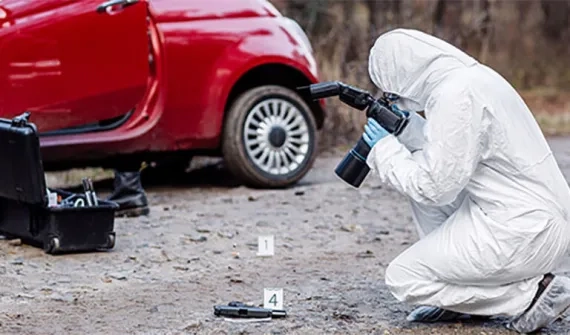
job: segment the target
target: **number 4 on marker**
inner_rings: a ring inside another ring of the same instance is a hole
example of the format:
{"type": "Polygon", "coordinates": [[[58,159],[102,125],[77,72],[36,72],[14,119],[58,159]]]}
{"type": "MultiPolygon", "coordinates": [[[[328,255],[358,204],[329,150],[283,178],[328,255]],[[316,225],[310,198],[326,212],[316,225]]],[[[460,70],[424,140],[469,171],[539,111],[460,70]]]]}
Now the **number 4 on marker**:
{"type": "Polygon", "coordinates": [[[277,304],[277,295],[275,294],[273,294],[269,300],[268,302],[274,305],[275,307],[277,304]]]}

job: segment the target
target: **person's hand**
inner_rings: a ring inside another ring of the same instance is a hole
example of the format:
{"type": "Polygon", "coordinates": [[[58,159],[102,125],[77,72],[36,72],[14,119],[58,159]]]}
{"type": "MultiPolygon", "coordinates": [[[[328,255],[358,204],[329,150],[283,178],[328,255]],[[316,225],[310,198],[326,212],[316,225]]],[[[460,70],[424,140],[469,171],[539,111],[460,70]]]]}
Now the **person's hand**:
{"type": "Polygon", "coordinates": [[[405,111],[399,108],[398,107],[396,104],[393,104],[390,106],[392,111],[397,114],[403,115],[403,116],[407,117],[411,114],[407,111],[405,111]]]}
{"type": "Polygon", "coordinates": [[[379,140],[385,137],[389,134],[376,120],[372,118],[368,118],[368,121],[364,128],[365,130],[363,136],[364,141],[372,148],[379,140]]]}

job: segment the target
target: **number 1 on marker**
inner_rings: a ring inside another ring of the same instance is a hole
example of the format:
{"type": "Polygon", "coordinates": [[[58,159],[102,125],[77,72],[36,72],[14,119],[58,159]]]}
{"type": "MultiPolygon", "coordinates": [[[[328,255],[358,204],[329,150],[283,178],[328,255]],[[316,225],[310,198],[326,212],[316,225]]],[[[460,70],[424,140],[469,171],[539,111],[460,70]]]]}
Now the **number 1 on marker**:
{"type": "Polygon", "coordinates": [[[268,236],[259,236],[258,241],[258,251],[257,255],[260,256],[273,256],[274,254],[274,238],[273,234],[268,236]]]}

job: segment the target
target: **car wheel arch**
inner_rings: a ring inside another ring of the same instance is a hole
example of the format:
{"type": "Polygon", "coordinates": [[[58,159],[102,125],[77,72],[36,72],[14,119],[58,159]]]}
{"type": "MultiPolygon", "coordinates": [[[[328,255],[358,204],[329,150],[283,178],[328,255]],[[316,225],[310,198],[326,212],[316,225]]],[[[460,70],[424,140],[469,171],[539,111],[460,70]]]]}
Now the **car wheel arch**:
{"type": "MultiPolygon", "coordinates": [[[[253,88],[266,85],[273,85],[285,87],[295,91],[297,87],[309,85],[316,81],[306,75],[299,69],[295,66],[279,62],[267,62],[251,67],[239,75],[232,85],[226,97],[222,125],[224,124],[227,113],[233,102],[243,93],[253,88]]],[[[310,108],[317,124],[317,128],[321,129],[324,123],[325,112],[319,102],[302,97],[310,108]]]]}

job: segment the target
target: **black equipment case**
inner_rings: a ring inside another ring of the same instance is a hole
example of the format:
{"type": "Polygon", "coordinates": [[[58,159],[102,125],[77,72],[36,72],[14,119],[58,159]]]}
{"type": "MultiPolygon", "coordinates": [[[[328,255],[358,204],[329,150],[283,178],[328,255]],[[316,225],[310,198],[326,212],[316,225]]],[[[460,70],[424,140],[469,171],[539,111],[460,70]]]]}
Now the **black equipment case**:
{"type": "MultiPolygon", "coordinates": [[[[27,122],[31,113],[27,112],[11,120],[0,118],[0,234],[10,238],[19,238],[24,243],[43,248],[45,252],[50,254],[74,252],[83,252],[112,249],[115,243],[114,220],[115,212],[118,207],[117,203],[98,200],[98,206],[81,207],[65,206],[48,207],[48,196],[40,149],[40,143],[35,124],[27,122]]],[[[60,190],[49,190],[65,198],[71,196],[86,199],[85,195],[71,193],[60,190]]]]}

